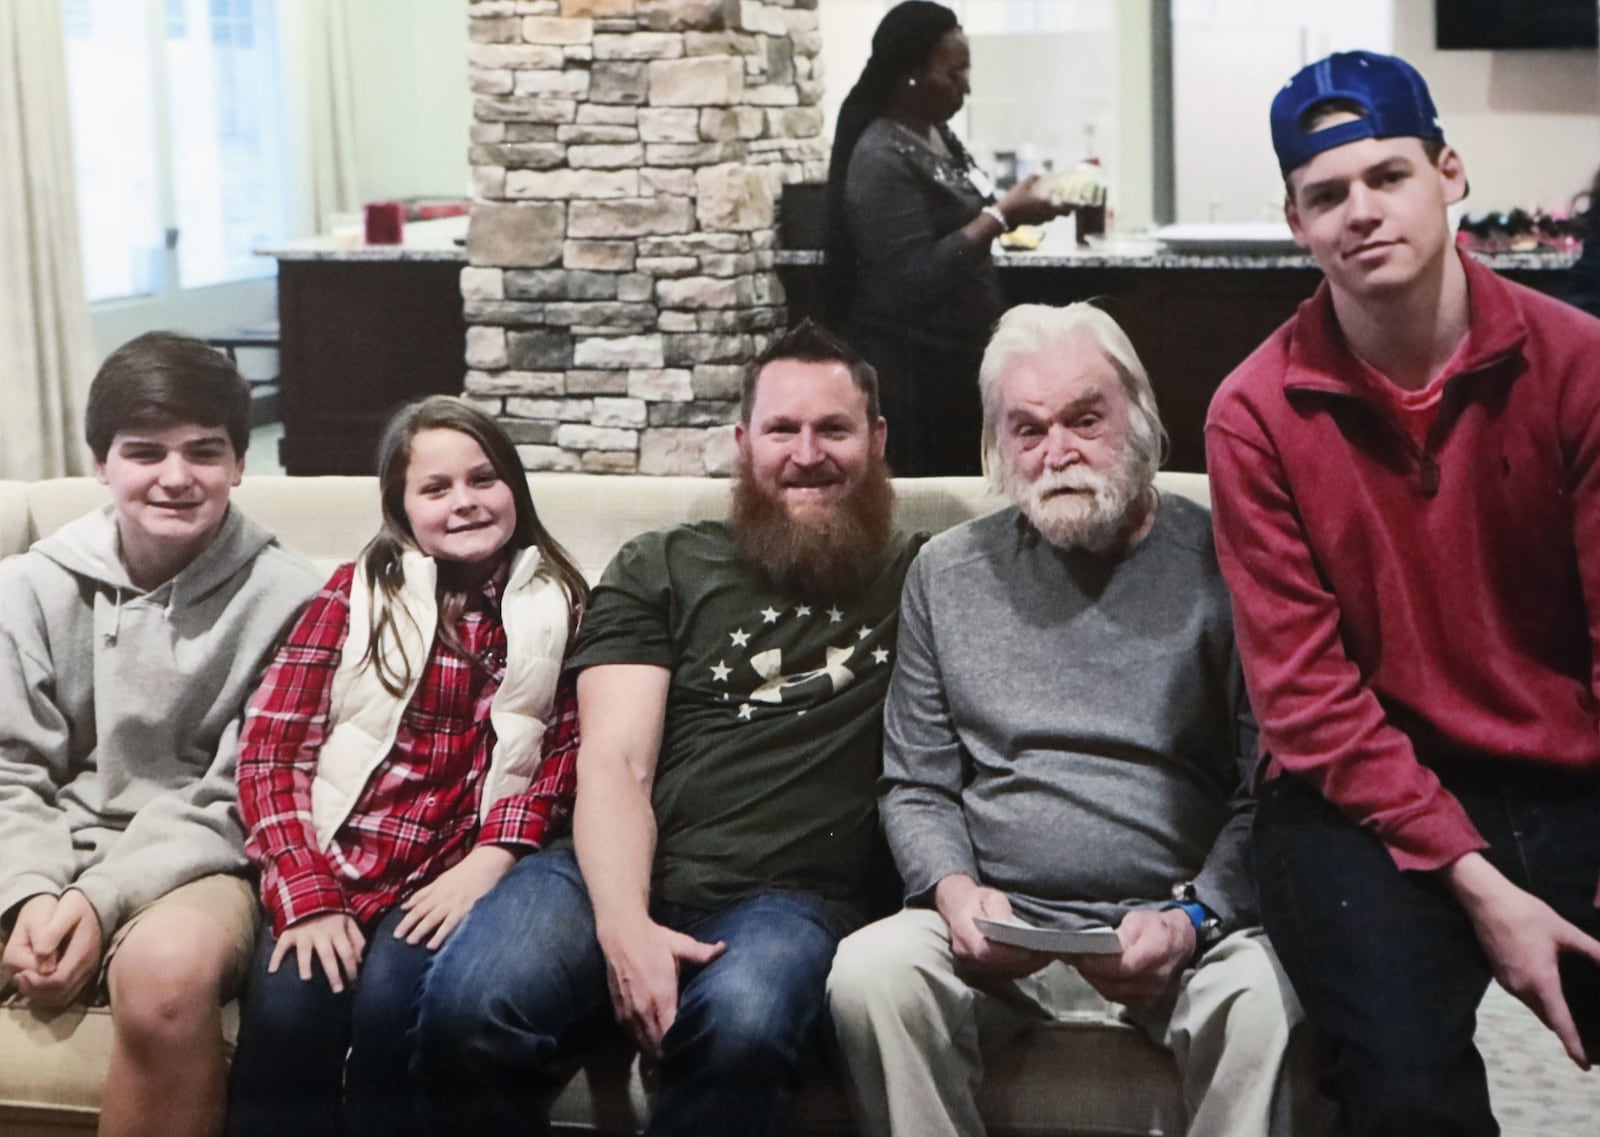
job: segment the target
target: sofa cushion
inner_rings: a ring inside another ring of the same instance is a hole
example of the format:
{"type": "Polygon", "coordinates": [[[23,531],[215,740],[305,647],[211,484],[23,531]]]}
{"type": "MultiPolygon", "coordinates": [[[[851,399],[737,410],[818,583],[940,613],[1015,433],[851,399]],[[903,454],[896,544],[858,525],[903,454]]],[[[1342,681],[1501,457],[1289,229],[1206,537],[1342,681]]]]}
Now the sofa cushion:
{"type": "MultiPolygon", "coordinates": [[[[101,1090],[112,1046],[112,1024],[108,1008],[77,1005],[55,1012],[30,1009],[15,998],[0,1003],[0,1133],[10,1137],[31,1133],[94,1132],[101,1090]]],[[[229,1003],[223,1007],[223,1029],[230,1055],[238,1024],[238,1003],[229,1003]]]]}
{"type": "Polygon", "coordinates": [[[0,557],[24,550],[31,543],[32,535],[28,501],[34,484],[11,480],[0,480],[0,557]]]}

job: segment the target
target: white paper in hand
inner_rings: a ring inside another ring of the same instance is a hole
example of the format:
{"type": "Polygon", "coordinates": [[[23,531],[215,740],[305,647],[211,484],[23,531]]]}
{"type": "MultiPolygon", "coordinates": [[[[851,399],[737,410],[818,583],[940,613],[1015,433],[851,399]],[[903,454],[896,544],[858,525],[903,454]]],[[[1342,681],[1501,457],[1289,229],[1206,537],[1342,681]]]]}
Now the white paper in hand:
{"type": "Polygon", "coordinates": [[[998,920],[976,917],[975,926],[990,940],[1044,953],[1081,955],[1098,954],[1118,954],[1121,950],[1121,943],[1115,929],[1105,926],[1095,926],[1077,929],[1061,929],[1041,928],[1014,920],[998,920]]]}

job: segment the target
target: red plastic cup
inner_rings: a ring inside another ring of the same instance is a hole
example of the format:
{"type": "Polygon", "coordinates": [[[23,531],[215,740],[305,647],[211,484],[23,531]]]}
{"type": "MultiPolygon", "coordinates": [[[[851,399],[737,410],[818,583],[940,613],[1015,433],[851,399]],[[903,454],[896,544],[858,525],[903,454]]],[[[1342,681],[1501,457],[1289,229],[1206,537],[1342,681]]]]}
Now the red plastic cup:
{"type": "Polygon", "coordinates": [[[395,245],[401,243],[403,226],[403,209],[399,202],[378,202],[365,205],[365,242],[371,245],[395,245]]]}

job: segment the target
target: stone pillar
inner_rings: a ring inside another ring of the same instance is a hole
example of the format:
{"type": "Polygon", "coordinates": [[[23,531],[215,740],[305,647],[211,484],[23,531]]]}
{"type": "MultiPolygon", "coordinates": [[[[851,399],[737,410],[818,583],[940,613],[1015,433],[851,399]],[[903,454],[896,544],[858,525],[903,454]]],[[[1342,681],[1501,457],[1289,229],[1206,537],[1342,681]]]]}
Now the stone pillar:
{"type": "Polygon", "coordinates": [[[817,0],[471,0],[470,79],[475,96],[472,150],[474,197],[462,288],[468,325],[466,394],[496,414],[512,434],[527,468],[651,474],[727,473],[732,467],[740,367],[785,320],[782,291],[773,267],[778,186],[825,176],[817,0]]]}

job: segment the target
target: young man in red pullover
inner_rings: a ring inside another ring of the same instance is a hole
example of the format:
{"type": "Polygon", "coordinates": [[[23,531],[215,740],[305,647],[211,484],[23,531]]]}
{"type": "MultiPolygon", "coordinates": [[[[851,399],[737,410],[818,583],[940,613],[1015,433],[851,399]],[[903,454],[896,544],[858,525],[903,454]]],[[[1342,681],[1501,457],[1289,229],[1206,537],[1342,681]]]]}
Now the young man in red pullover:
{"type": "Polygon", "coordinates": [[[1404,60],[1356,51],[1308,65],[1279,92],[1272,107],[1272,138],[1286,182],[1286,219],[1326,275],[1319,292],[1225,381],[1209,409],[1207,439],[1218,553],[1234,598],[1239,641],[1268,769],[1255,832],[1265,925],[1314,1025],[1331,1041],[1328,1087],[1338,1101],[1340,1134],[1496,1134],[1482,1062],[1472,1043],[1476,1010],[1491,976],[1535,1010],[1581,1067],[1600,1057],[1600,665],[1600,321],[1497,276],[1454,249],[1446,210],[1468,190],[1461,157],[1445,143],[1425,82],[1404,60]]]}

